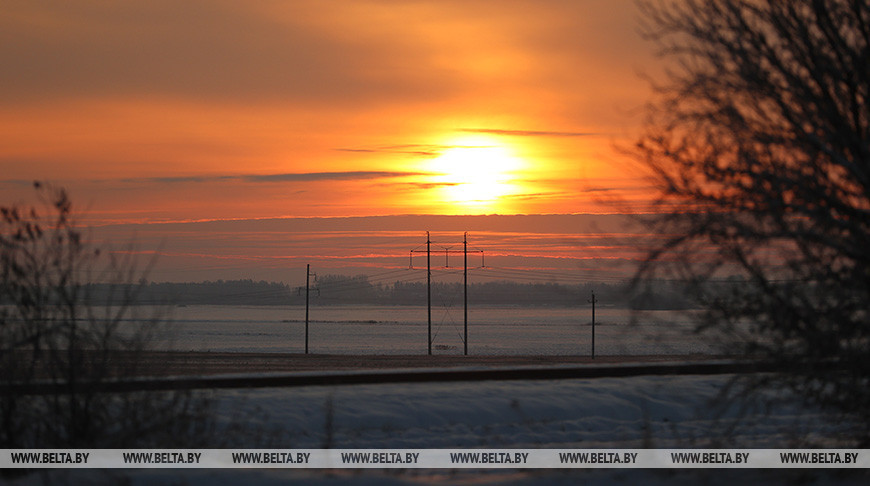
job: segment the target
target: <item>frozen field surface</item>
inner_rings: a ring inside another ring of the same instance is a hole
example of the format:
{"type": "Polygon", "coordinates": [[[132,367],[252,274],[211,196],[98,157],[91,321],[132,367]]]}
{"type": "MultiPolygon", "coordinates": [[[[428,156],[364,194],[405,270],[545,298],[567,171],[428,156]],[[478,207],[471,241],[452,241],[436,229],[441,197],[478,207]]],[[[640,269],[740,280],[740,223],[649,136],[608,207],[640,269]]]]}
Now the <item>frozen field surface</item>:
{"type": "MultiPolygon", "coordinates": [[[[823,415],[800,406],[793,397],[770,393],[739,405],[726,406],[719,395],[734,376],[661,376],[562,380],[392,384],[216,391],[215,396],[221,405],[221,417],[230,417],[239,413],[254,418],[250,425],[281,432],[278,447],[287,448],[627,448],[670,447],[777,448],[809,444],[823,446],[846,430],[847,425],[828,423],[823,415]]],[[[257,447],[242,437],[233,447],[257,447]]]]}
{"type": "MultiPolygon", "coordinates": [[[[283,306],[235,306],[203,305],[172,309],[173,338],[165,344],[165,348],[185,351],[287,353],[301,353],[304,349],[304,307],[283,306]]],[[[591,316],[588,309],[568,308],[490,306],[469,309],[469,354],[477,355],[589,355],[591,348],[591,316]]],[[[425,354],[427,350],[428,328],[426,307],[412,306],[381,307],[377,306],[326,306],[311,308],[310,347],[312,353],[361,355],[425,354]]],[[[693,332],[696,313],[691,311],[651,311],[642,313],[604,307],[597,311],[596,352],[601,355],[718,354],[720,350],[711,336],[701,336],[693,332]]],[[[434,308],[432,312],[432,343],[438,354],[461,355],[463,351],[463,324],[462,307],[449,309],[434,308]]]]}
{"type": "MultiPolygon", "coordinates": [[[[802,407],[792,396],[770,394],[745,403],[745,407],[724,406],[718,395],[733,376],[642,377],[563,380],[368,385],[215,391],[224,424],[242,415],[246,429],[226,438],[231,448],[465,448],[708,448],[794,448],[804,446],[823,447],[848,430],[848,425],[829,423],[822,414],[802,407]],[[772,406],[765,406],[769,399],[777,400],[772,406]]],[[[638,484],[661,485],[705,483],[709,485],[752,484],[867,484],[867,472],[772,470],[492,470],[378,470],[354,471],[232,470],[93,471],[61,477],[63,473],[51,473],[50,478],[71,483],[113,482],[119,478],[137,485],[157,484],[200,485],[356,484],[389,485],[428,484],[638,484]]]]}
{"type": "MultiPolygon", "coordinates": [[[[517,486],[622,485],[664,486],[683,485],[726,486],[759,486],[782,485],[821,486],[835,485],[860,486],[868,484],[868,476],[864,471],[844,472],[833,470],[725,470],[720,469],[698,470],[605,470],[479,471],[401,471],[397,472],[373,470],[317,472],[274,470],[223,470],[219,471],[199,470],[177,471],[91,472],[86,475],[53,475],[50,484],[127,484],[134,486],[167,485],[190,486],[230,486],[237,485],[258,486],[301,485],[324,486],[406,486],[453,485],[464,486],[497,485],[517,486]]],[[[40,484],[24,481],[19,484],[40,484]]]]}

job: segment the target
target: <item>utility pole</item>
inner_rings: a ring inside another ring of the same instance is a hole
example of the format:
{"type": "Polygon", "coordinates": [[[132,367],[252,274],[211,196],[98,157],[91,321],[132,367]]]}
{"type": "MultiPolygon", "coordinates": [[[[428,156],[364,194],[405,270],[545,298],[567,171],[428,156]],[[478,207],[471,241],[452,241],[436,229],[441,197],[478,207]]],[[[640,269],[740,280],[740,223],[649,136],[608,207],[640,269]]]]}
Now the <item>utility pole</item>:
{"type": "MultiPolygon", "coordinates": [[[[449,246],[442,246],[445,254],[445,268],[449,268],[449,254],[454,253],[463,253],[464,257],[464,348],[464,354],[468,355],[468,263],[467,232],[465,232],[463,242],[463,250],[451,250],[449,246]]],[[[427,258],[427,303],[428,325],[428,354],[432,356],[432,320],[431,297],[431,279],[432,275],[431,262],[431,243],[430,234],[427,230],[426,252],[427,258]]],[[[410,251],[409,264],[409,268],[413,269],[413,259],[414,253],[422,253],[424,250],[414,248],[410,251]]],[[[484,254],[483,250],[471,250],[481,254],[481,266],[484,267],[484,254]]]]}
{"type": "Polygon", "coordinates": [[[309,280],[310,276],[314,276],[316,281],[316,274],[311,274],[310,269],[310,264],[306,264],[306,290],[305,295],[306,299],[305,316],[305,355],[309,354],[309,296],[310,292],[309,285],[309,280]]]}
{"type": "Polygon", "coordinates": [[[593,360],[595,357],[595,304],[598,302],[594,294],[594,289],[591,294],[591,298],[587,301],[592,304],[592,329],[591,352],[591,356],[593,360]]]}
{"type": "Polygon", "coordinates": [[[467,247],[467,232],[465,232],[463,242],[464,268],[464,355],[468,356],[468,270],[467,247]]]}
{"type": "Polygon", "coordinates": [[[427,304],[428,326],[428,337],[427,341],[428,347],[428,355],[432,355],[432,327],[431,304],[431,251],[430,247],[431,243],[430,238],[430,234],[427,230],[427,241],[426,243],[427,247],[426,251],[427,255],[427,304]]]}

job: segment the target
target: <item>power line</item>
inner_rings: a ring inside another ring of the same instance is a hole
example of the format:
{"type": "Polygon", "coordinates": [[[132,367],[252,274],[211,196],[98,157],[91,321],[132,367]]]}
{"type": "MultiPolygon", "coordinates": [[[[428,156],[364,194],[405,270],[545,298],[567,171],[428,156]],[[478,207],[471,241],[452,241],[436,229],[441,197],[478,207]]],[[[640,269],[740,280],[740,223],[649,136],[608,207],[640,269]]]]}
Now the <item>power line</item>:
{"type": "MultiPolygon", "coordinates": [[[[305,354],[307,355],[309,352],[309,280],[312,275],[310,269],[310,264],[306,264],[306,282],[305,305],[305,354]]],[[[315,282],[317,277],[315,272],[313,275],[315,278],[315,282]]]]}
{"type": "Polygon", "coordinates": [[[321,285],[327,288],[332,292],[343,292],[364,289],[373,284],[387,282],[418,279],[420,277],[412,277],[408,279],[396,279],[399,275],[409,273],[408,268],[381,273],[378,278],[367,277],[363,279],[352,278],[331,282],[326,279],[321,279],[321,285]]]}
{"type": "Polygon", "coordinates": [[[592,306],[592,327],[591,325],[592,330],[591,349],[591,358],[594,359],[595,357],[595,306],[598,301],[595,295],[593,290],[591,293],[591,297],[588,301],[592,306]]]}
{"type": "MultiPolygon", "coordinates": [[[[467,241],[468,234],[466,231],[463,236],[463,250],[452,250],[451,248],[457,245],[446,246],[442,243],[438,244],[443,250],[445,257],[445,269],[449,268],[449,255],[453,253],[462,253],[464,262],[463,266],[464,284],[464,354],[468,355],[468,314],[467,310],[468,304],[468,261],[467,256],[469,251],[467,241]]],[[[426,231],[426,238],[427,278],[427,309],[428,335],[427,344],[428,354],[432,355],[432,344],[433,340],[432,333],[431,302],[432,272],[431,260],[432,252],[431,248],[432,244],[430,232],[426,231]]],[[[422,253],[421,245],[409,251],[409,269],[413,269],[413,259],[414,253],[422,253]]],[[[484,250],[472,249],[472,252],[480,253],[481,257],[481,266],[484,267],[484,250]]]]}
{"type": "Polygon", "coordinates": [[[627,278],[612,276],[594,276],[577,274],[571,275],[527,270],[501,269],[489,267],[481,271],[475,270],[475,275],[483,278],[502,279],[508,279],[524,281],[572,283],[579,284],[591,281],[612,282],[624,282],[628,280],[627,278]]]}
{"type": "Polygon", "coordinates": [[[557,278],[576,279],[596,279],[619,280],[623,280],[626,278],[619,276],[599,276],[585,275],[572,272],[558,271],[538,269],[525,269],[505,267],[487,267],[488,270],[492,270],[520,275],[525,275],[532,273],[543,276],[548,276],[557,278]]]}

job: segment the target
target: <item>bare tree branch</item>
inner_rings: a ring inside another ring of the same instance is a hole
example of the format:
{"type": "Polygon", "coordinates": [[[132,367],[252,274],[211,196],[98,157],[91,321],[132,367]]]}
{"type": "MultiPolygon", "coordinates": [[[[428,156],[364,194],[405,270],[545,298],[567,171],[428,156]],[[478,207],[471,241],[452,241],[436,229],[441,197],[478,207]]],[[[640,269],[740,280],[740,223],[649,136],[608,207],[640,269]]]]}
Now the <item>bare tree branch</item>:
{"type": "Polygon", "coordinates": [[[141,373],[139,356],[151,346],[163,328],[163,316],[159,313],[142,316],[136,302],[141,273],[133,260],[98,251],[90,245],[76,225],[72,203],[65,191],[36,182],[35,187],[41,203],[33,208],[14,206],[0,207],[0,379],[3,385],[24,385],[47,381],[55,384],[60,392],[48,395],[22,395],[8,391],[0,393],[0,448],[179,446],[191,440],[208,440],[191,434],[191,430],[209,426],[209,402],[201,396],[188,392],[153,393],[141,392],[114,394],[100,392],[100,384],[110,380],[129,378],[141,373]],[[98,298],[91,291],[94,282],[100,282],[109,290],[98,298]]]}
{"type": "Polygon", "coordinates": [[[735,0],[687,1],[674,4],[644,3],[647,37],[661,45],[661,54],[679,66],[659,90],[635,153],[661,191],[653,210],[663,214],[654,222],[657,231],[676,236],[652,251],[637,275],[640,280],[667,271],[688,279],[697,298],[708,305],[703,327],[730,330],[741,336],[740,350],[792,365],[795,372],[779,383],[802,393],[811,402],[859,420],[856,441],[870,443],[870,147],[870,21],[870,5],[864,0],[807,0],[790,2],[735,0]],[[823,375],[813,370],[832,360],[843,364],[844,373],[823,375]]]}

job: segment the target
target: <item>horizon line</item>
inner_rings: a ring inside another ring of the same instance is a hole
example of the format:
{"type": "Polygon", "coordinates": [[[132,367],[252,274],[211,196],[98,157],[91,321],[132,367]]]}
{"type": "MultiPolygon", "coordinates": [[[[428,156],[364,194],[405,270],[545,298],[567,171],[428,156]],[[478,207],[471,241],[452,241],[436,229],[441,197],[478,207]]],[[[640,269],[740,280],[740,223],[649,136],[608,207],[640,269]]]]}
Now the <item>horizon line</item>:
{"type": "Polygon", "coordinates": [[[189,219],[167,220],[115,221],[88,225],[94,227],[120,226],[131,225],[159,225],[227,222],[262,221],[293,220],[328,220],[351,219],[400,218],[414,217],[427,218],[459,218],[512,217],[593,216],[611,216],[640,217],[663,214],[649,211],[651,212],[587,212],[565,213],[499,213],[477,214],[462,214],[406,213],[375,215],[314,216],[277,216],[255,217],[189,219]]]}

